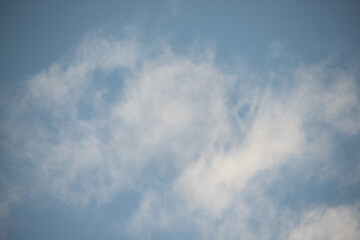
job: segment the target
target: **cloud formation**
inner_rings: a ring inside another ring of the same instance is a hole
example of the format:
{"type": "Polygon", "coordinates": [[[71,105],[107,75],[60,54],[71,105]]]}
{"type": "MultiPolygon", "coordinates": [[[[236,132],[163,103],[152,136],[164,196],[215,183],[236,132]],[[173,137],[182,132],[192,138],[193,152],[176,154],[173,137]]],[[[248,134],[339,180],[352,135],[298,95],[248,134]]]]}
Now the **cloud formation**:
{"type": "MultiPolygon", "coordinates": [[[[332,207],[326,201],[313,210],[280,209],[275,199],[266,194],[268,187],[282,174],[280,168],[287,166],[302,174],[302,178],[315,177],[314,184],[339,175],[332,167],[338,160],[334,157],[343,139],[358,137],[360,126],[360,105],[357,68],[345,69],[333,68],[327,61],[312,65],[300,64],[282,71],[275,70],[270,73],[254,72],[244,66],[227,71],[217,65],[214,49],[204,49],[200,54],[196,52],[176,53],[166,41],[151,46],[133,38],[122,39],[95,37],[85,40],[68,56],[25,81],[18,94],[10,99],[8,118],[2,122],[2,131],[6,138],[3,144],[7,149],[8,158],[7,165],[22,168],[10,178],[23,179],[17,182],[22,194],[9,194],[10,186],[3,186],[5,199],[1,204],[1,214],[8,211],[15,196],[23,196],[23,202],[33,194],[46,194],[68,204],[87,206],[92,203],[105,204],[111,201],[122,191],[131,190],[139,193],[141,197],[139,207],[134,210],[126,229],[134,237],[151,237],[154,230],[185,229],[199,233],[204,239],[270,239],[274,237],[288,239],[312,239],[316,236],[337,236],[348,240],[360,234],[358,218],[352,211],[355,205],[332,207]],[[335,220],[344,219],[332,233],[326,230],[335,220]],[[287,223],[303,215],[298,225],[291,228],[287,223]]],[[[277,44],[274,49],[277,58],[282,57],[277,44]]]]}
{"type": "Polygon", "coordinates": [[[301,223],[294,229],[290,232],[289,240],[306,239],[358,239],[360,236],[359,215],[358,206],[351,207],[345,206],[341,206],[339,207],[324,209],[315,209],[307,213],[306,214],[301,221],[301,223]]]}

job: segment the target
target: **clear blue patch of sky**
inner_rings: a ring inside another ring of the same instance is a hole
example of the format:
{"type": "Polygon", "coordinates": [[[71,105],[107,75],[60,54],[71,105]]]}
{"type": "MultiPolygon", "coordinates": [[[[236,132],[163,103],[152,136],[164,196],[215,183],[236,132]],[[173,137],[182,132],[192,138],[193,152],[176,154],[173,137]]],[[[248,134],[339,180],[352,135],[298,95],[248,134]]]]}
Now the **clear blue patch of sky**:
{"type": "Polygon", "coordinates": [[[101,1],[96,0],[84,1],[21,1],[17,0],[11,1],[6,0],[1,2],[0,9],[0,47],[1,51],[0,62],[0,74],[1,82],[18,81],[30,74],[39,72],[63,55],[72,47],[81,40],[85,33],[92,29],[103,29],[110,32],[116,32],[130,24],[138,24],[142,29],[144,38],[153,39],[162,35],[172,35],[172,42],[175,48],[182,49],[197,39],[215,41],[218,57],[223,58],[240,54],[253,64],[264,64],[264,55],[270,42],[279,41],[284,42],[288,49],[304,59],[314,59],[316,52],[320,54],[332,46],[336,46],[343,51],[347,50],[352,54],[359,51],[360,33],[358,28],[360,21],[360,2],[348,0],[342,1],[287,1],[283,0],[271,1],[180,1],[176,4],[171,1],[117,1],[113,0],[101,1]],[[174,8],[175,15],[171,13],[172,6],[179,6],[174,8]]]}
{"type": "Polygon", "coordinates": [[[101,204],[93,203],[83,207],[56,203],[55,199],[44,196],[40,197],[35,197],[21,204],[15,205],[9,219],[8,239],[52,239],[56,240],[71,239],[113,239],[119,237],[122,239],[130,239],[124,227],[133,212],[140,204],[139,194],[131,191],[122,191],[111,203],[101,204]]]}
{"type": "Polygon", "coordinates": [[[123,91],[125,80],[127,73],[127,69],[122,69],[114,71],[107,73],[100,70],[95,70],[92,77],[88,80],[92,83],[86,85],[81,88],[81,95],[76,108],[78,111],[77,116],[79,120],[90,120],[94,117],[105,114],[107,110],[106,107],[96,106],[96,102],[102,102],[106,105],[122,99],[124,98],[123,91]]]}

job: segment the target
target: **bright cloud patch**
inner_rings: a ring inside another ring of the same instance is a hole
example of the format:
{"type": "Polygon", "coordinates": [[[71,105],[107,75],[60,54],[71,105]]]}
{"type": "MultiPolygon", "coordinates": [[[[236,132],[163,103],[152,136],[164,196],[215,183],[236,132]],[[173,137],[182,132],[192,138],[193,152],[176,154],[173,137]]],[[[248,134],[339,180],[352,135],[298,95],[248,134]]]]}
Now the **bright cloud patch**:
{"type": "Polygon", "coordinates": [[[305,215],[300,224],[290,233],[289,240],[306,239],[358,239],[360,235],[359,210],[355,207],[336,207],[338,208],[320,209],[316,209],[309,212],[305,215]]]}
{"type": "MultiPolygon", "coordinates": [[[[217,66],[211,48],[200,54],[190,52],[183,54],[176,53],[166,44],[151,47],[135,40],[110,40],[99,38],[84,41],[72,56],[52,65],[46,70],[28,79],[17,96],[12,98],[8,118],[2,123],[8,155],[16,160],[7,162],[9,166],[21,166],[21,170],[11,177],[23,181],[14,181],[18,187],[4,183],[0,213],[4,219],[13,203],[27,200],[35,192],[49,195],[63,203],[86,206],[93,203],[106,205],[125,190],[137,191],[141,197],[140,205],[134,209],[123,230],[133,237],[152,237],[152,232],[183,229],[197,232],[205,239],[265,239],[278,238],[299,239],[356,239],[359,235],[359,222],[351,207],[331,207],[326,199],[319,203],[321,209],[306,213],[303,220],[290,231],[287,222],[293,222],[304,211],[287,206],[281,209],[277,198],[266,193],[277,179],[286,186],[291,183],[282,178],[281,167],[287,167],[304,182],[312,177],[314,185],[335,177],[340,179],[342,173],[333,168],[342,161],[335,156],[344,140],[352,138],[357,142],[360,128],[360,107],[357,69],[335,69],[326,64],[302,65],[269,74],[269,79],[262,79],[267,74],[252,72],[244,67],[227,71],[217,66]]],[[[344,180],[341,184],[358,186],[358,181],[350,183],[344,180]]],[[[277,59],[281,53],[276,50],[277,59]]]]}

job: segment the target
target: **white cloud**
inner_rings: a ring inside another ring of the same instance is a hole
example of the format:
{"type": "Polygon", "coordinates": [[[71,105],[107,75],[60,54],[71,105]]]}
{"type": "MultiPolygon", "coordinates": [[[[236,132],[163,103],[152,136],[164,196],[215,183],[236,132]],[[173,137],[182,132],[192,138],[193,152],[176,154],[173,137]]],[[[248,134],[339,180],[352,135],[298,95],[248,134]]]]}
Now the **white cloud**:
{"type": "MultiPolygon", "coordinates": [[[[165,43],[162,48],[148,46],[132,39],[124,40],[95,38],[83,40],[71,58],[66,58],[25,82],[23,92],[12,106],[13,110],[6,125],[10,149],[22,149],[12,153],[15,158],[28,163],[27,174],[18,177],[29,179],[31,191],[45,192],[65,202],[85,205],[92,201],[105,204],[125,188],[144,193],[142,201],[129,223],[129,231],[140,233],[145,228],[149,237],[155,228],[164,229],[179,221],[194,223],[193,227],[205,237],[214,232],[234,231],[228,238],[237,238],[239,233],[235,228],[242,224],[242,234],[250,239],[266,234],[253,235],[245,226],[255,207],[245,200],[254,178],[283,164],[295,164],[312,155],[312,160],[324,155],[331,156],[327,143],[333,140],[333,132],[346,136],[357,135],[360,129],[360,103],[355,74],[341,69],[331,69],[325,64],[310,66],[301,65],[282,74],[273,73],[273,81],[265,84],[254,81],[262,76],[245,68],[229,72],[216,67],[213,50],[206,50],[200,57],[192,53],[176,54],[165,43]],[[97,76],[100,71],[105,77],[115,72],[117,80],[123,83],[120,88],[96,83],[107,80],[97,76]],[[80,116],[83,98],[88,102],[92,116],[84,119],[80,116]],[[114,93],[113,100],[106,100],[105,95],[110,91],[114,93]],[[164,170],[153,173],[149,168],[164,170]]],[[[256,201],[267,204],[272,213],[257,213],[270,222],[278,210],[260,194],[265,186],[258,185],[256,201]]]]}
{"type": "MultiPolygon", "coordinates": [[[[281,88],[264,88],[262,100],[249,103],[254,105],[248,108],[257,110],[248,112],[251,116],[240,118],[240,121],[250,121],[242,125],[247,126],[243,136],[234,135],[236,128],[228,122],[224,122],[231,130],[228,136],[231,141],[230,146],[226,146],[227,141],[219,142],[220,146],[214,147],[213,145],[200,149],[199,157],[187,166],[174,183],[173,191],[168,193],[185,201],[177,206],[183,213],[172,212],[182,219],[186,214],[188,219],[197,222],[200,229],[206,229],[205,231],[213,232],[212,226],[219,222],[226,222],[231,225],[247,224],[245,218],[234,217],[239,221],[234,224],[227,221],[229,211],[237,212],[237,215],[247,215],[244,209],[256,207],[238,200],[240,196],[248,193],[243,189],[251,187],[250,182],[254,177],[268,169],[275,168],[281,164],[297,164],[298,161],[303,162],[308,158],[313,160],[330,161],[335,150],[328,147],[328,140],[333,139],[331,131],[340,132],[346,135],[358,134],[359,98],[354,78],[343,79],[344,72],[340,70],[334,71],[323,65],[306,67],[300,66],[286,76],[287,80],[281,88]],[[236,203],[241,205],[238,213],[236,203]],[[329,109],[336,109],[330,115],[329,109]],[[293,82],[289,84],[289,78],[293,78],[293,82]],[[350,115],[342,113],[352,111],[350,115]],[[348,126],[348,121],[354,124],[348,126]],[[339,108],[333,107],[341,104],[339,108]],[[326,83],[330,78],[331,82],[326,83]]],[[[223,106],[223,113],[228,115],[228,119],[234,117],[229,106],[223,106]]],[[[315,174],[320,169],[316,168],[309,174],[315,174]]],[[[258,186],[257,191],[262,192],[264,187],[258,186]]],[[[318,167],[317,163],[309,162],[307,163],[318,167]]],[[[275,221],[269,215],[265,216],[271,221],[275,221]]],[[[251,237],[259,239],[260,233],[251,237]]],[[[243,229],[244,236],[250,233],[243,229]]],[[[234,230],[222,225],[223,229],[234,230]]],[[[153,218],[157,215],[149,213],[153,218]]],[[[327,176],[319,176],[318,179],[323,178],[327,176]]],[[[247,98],[246,93],[242,98],[247,98]]],[[[141,209],[141,215],[145,214],[141,209]]],[[[239,236],[233,235],[233,239],[239,236]]]]}
{"type": "Polygon", "coordinates": [[[301,220],[299,225],[292,229],[289,235],[289,240],[307,240],[316,239],[320,240],[324,239],[329,240],[335,240],[340,239],[349,240],[360,239],[360,228],[359,209],[354,206],[338,206],[340,207],[324,208],[317,208],[305,214],[301,220]]]}

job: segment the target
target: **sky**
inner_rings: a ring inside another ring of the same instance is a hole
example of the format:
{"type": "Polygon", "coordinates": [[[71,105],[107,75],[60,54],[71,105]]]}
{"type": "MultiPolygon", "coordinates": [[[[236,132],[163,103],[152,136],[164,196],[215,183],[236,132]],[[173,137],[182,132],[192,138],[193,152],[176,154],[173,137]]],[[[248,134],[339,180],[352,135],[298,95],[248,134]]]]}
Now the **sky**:
{"type": "Polygon", "coordinates": [[[257,1],[193,1],[177,0],[131,1],[99,0],[81,1],[4,1],[0,6],[0,239],[220,239],[269,240],[360,239],[360,5],[358,1],[257,1]]]}

